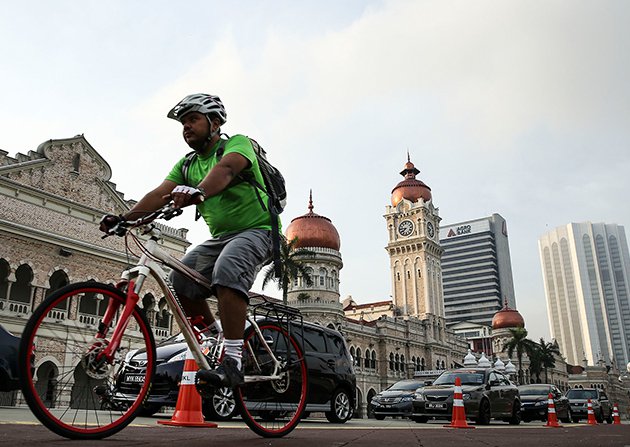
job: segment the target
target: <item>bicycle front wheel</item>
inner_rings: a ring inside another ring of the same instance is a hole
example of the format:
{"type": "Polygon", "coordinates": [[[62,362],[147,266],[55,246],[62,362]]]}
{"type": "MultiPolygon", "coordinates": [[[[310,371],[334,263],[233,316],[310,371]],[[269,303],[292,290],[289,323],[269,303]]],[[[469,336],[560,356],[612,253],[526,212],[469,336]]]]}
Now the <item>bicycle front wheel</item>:
{"type": "Polygon", "coordinates": [[[275,322],[267,322],[258,324],[264,339],[264,343],[252,327],[245,334],[243,353],[243,368],[246,382],[235,391],[236,402],[242,417],[251,430],[263,437],[281,437],[292,431],[298,424],[305,407],[307,398],[307,366],[300,346],[286,330],[275,322]],[[274,356],[281,364],[278,377],[274,379],[268,378],[274,373],[274,360],[265,348],[265,344],[270,348],[274,356]]]}
{"type": "Polygon", "coordinates": [[[37,307],[25,327],[21,341],[19,357],[21,387],[25,400],[36,417],[48,428],[59,435],[73,439],[99,439],[112,435],[127,426],[136,416],[149,392],[155,369],[155,342],[146,317],[139,307],[135,307],[129,319],[119,347],[111,359],[101,354],[110,342],[112,327],[104,338],[96,338],[101,317],[110,302],[118,309],[110,326],[115,326],[126,299],[125,293],[111,286],[94,282],[85,282],[69,285],[53,293],[37,307]],[[144,364],[134,372],[133,365],[125,365],[125,360],[135,354],[134,361],[141,357],[144,364]],[[136,386],[129,390],[130,381],[136,386]]]}

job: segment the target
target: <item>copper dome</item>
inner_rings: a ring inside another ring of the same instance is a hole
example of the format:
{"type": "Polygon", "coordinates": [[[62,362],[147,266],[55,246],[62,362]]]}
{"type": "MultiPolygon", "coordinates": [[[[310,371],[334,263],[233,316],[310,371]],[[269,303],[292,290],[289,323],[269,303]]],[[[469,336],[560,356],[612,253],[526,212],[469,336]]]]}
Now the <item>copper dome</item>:
{"type": "Polygon", "coordinates": [[[313,212],[312,193],[310,193],[309,200],[308,213],[293,219],[285,231],[285,236],[289,241],[297,237],[296,248],[303,247],[317,247],[328,248],[339,251],[340,247],[340,237],[335,227],[329,219],[313,212]]]}
{"type": "Polygon", "coordinates": [[[404,177],[404,180],[397,184],[392,191],[391,202],[393,206],[396,206],[404,199],[415,202],[422,198],[426,201],[432,200],[431,188],[421,181],[416,179],[416,175],[420,172],[409,159],[409,153],[408,155],[408,159],[404,169],[399,173],[404,177]]]}
{"type": "Polygon", "coordinates": [[[492,329],[512,328],[519,327],[524,328],[525,324],[522,316],[517,310],[509,308],[506,300],[506,302],[503,308],[495,314],[492,320],[492,329]]]}

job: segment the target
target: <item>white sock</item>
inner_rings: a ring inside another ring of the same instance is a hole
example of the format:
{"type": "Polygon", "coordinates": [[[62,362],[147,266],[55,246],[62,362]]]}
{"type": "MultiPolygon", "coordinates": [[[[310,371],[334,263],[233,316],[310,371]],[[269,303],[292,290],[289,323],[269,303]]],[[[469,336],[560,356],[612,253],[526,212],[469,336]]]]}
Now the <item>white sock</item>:
{"type": "Polygon", "coordinates": [[[242,350],[244,342],[243,339],[224,339],[224,351],[225,355],[230,357],[236,360],[239,370],[242,369],[242,350]]]}

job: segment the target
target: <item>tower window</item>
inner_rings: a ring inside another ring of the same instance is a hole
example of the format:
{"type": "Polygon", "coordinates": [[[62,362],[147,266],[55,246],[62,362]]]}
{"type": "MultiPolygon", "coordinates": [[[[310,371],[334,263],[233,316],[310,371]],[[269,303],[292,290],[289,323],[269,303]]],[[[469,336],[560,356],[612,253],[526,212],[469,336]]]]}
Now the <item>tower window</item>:
{"type": "Polygon", "coordinates": [[[79,173],[80,163],[80,154],[75,154],[75,155],[72,162],[73,170],[74,173],[79,173]]]}
{"type": "Polygon", "coordinates": [[[400,281],[401,280],[400,275],[400,273],[398,272],[396,273],[397,277],[397,280],[400,281]]]}

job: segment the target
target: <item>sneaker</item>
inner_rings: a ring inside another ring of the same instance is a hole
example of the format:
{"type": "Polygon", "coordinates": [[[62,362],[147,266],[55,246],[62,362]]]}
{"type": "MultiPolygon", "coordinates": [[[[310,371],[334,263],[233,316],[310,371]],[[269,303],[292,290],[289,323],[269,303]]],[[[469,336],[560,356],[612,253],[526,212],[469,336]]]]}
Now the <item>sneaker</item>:
{"type": "Polygon", "coordinates": [[[225,387],[234,388],[244,383],[244,376],[242,371],[238,369],[237,361],[231,357],[226,356],[218,367],[213,370],[201,370],[197,372],[197,381],[202,384],[208,384],[216,388],[225,387]]]}

